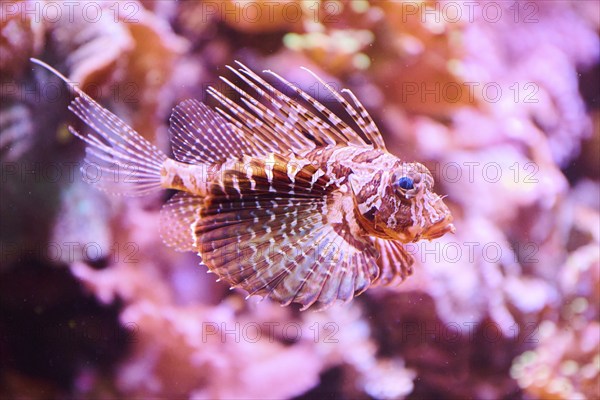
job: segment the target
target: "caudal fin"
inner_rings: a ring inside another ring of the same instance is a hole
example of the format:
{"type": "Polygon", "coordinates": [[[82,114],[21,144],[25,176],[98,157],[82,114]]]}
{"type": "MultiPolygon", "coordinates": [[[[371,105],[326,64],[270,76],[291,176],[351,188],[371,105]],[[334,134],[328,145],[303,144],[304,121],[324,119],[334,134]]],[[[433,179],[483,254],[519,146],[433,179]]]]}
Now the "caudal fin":
{"type": "Polygon", "coordinates": [[[111,193],[127,195],[143,195],[162,188],[161,183],[161,172],[163,164],[167,157],[164,153],[141,136],[119,118],[98,104],[59,72],[42,61],[32,58],[32,62],[43,67],[57,76],[66,83],[76,96],[68,108],[95,132],[84,135],[80,133],[72,127],[68,127],[71,133],[87,143],[85,163],[81,169],[84,179],[98,188],[111,193]]]}

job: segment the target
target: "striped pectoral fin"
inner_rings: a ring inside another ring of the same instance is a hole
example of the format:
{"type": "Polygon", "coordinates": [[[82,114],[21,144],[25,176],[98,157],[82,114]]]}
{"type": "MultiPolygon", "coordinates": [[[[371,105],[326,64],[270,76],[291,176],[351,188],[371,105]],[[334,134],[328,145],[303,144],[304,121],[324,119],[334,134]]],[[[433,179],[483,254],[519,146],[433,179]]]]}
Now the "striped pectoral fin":
{"type": "Polygon", "coordinates": [[[178,192],[161,208],[160,215],[160,234],[163,240],[166,245],[173,248],[178,251],[191,251],[195,250],[195,237],[193,233],[193,226],[198,219],[203,201],[201,197],[184,192],[178,192]]]}
{"type": "Polygon", "coordinates": [[[266,215],[260,215],[259,222],[243,217],[238,222],[205,232],[197,232],[203,243],[201,250],[203,260],[214,272],[233,286],[241,287],[253,295],[267,296],[285,305],[300,303],[304,309],[313,306],[319,309],[327,308],[337,301],[346,302],[365,291],[378,276],[376,249],[369,243],[358,243],[345,235],[341,236],[333,227],[323,222],[321,215],[305,209],[289,215],[279,215],[274,219],[266,215]],[[303,228],[287,229],[299,219],[303,228]],[[223,234],[225,238],[215,239],[223,234]]]}
{"type": "Polygon", "coordinates": [[[374,237],[373,242],[380,255],[377,261],[380,271],[379,277],[374,283],[374,285],[394,285],[400,283],[413,273],[413,269],[414,257],[406,250],[401,242],[393,240],[388,240],[374,237]]]}
{"type": "Polygon", "coordinates": [[[312,235],[310,239],[304,239],[298,243],[302,249],[299,256],[296,252],[292,253],[288,265],[290,272],[284,275],[285,279],[281,279],[281,284],[272,288],[265,288],[264,292],[285,305],[295,302],[302,304],[304,310],[311,306],[320,310],[328,308],[337,301],[346,302],[365,291],[377,277],[378,272],[376,251],[370,243],[354,238],[346,230],[340,230],[338,226],[324,225],[312,235]]]}
{"type": "Polygon", "coordinates": [[[377,276],[376,249],[370,241],[355,240],[344,227],[331,225],[323,213],[333,193],[338,190],[332,180],[309,163],[292,170],[284,158],[277,156],[275,164],[253,160],[248,174],[238,171],[226,172],[221,185],[215,184],[201,211],[201,217],[195,227],[198,249],[206,265],[221,278],[235,287],[240,287],[252,294],[267,296],[286,305],[294,302],[302,304],[304,310],[313,304],[323,309],[338,300],[346,301],[365,290],[377,276]]]}

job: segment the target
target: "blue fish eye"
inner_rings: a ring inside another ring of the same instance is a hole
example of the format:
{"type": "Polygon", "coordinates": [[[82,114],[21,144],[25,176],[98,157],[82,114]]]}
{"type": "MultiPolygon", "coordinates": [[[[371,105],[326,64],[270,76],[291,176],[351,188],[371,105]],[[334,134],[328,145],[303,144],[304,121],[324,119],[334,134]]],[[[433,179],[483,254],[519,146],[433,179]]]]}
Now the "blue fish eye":
{"type": "Polygon", "coordinates": [[[408,177],[404,176],[400,178],[399,177],[397,184],[399,187],[405,190],[410,190],[414,188],[414,183],[412,179],[408,177]]]}

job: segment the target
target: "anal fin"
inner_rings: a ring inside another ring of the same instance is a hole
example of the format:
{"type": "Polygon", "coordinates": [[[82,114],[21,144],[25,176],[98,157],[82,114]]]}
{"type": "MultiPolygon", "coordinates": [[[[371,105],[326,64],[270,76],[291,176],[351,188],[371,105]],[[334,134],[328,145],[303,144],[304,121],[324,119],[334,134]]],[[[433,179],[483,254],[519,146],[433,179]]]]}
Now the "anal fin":
{"type": "Polygon", "coordinates": [[[194,251],[195,247],[194,243],[195,239],[193,232],[193,226],[199,217],[200,209],[203,202],[203,198],[184,192],[178,192],[161,208],[160,215],[160,233],[163,240],[166,245],[173,248],[177,251],[194,251]]]}

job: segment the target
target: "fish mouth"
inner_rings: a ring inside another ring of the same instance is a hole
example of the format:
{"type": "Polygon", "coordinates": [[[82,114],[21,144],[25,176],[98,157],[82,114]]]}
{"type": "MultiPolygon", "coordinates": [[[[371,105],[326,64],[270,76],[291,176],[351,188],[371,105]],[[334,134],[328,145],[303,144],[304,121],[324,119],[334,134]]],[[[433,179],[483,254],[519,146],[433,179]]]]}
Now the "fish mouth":
{"type": "Polygon", "coordinates": [[[448,215],[448,216],[442,219],[434,224],[421,235],[422,238],[430,240],[439,238],[448,233],[455,233],[456,229],[452,222],[452,216],[448,215]]]}

